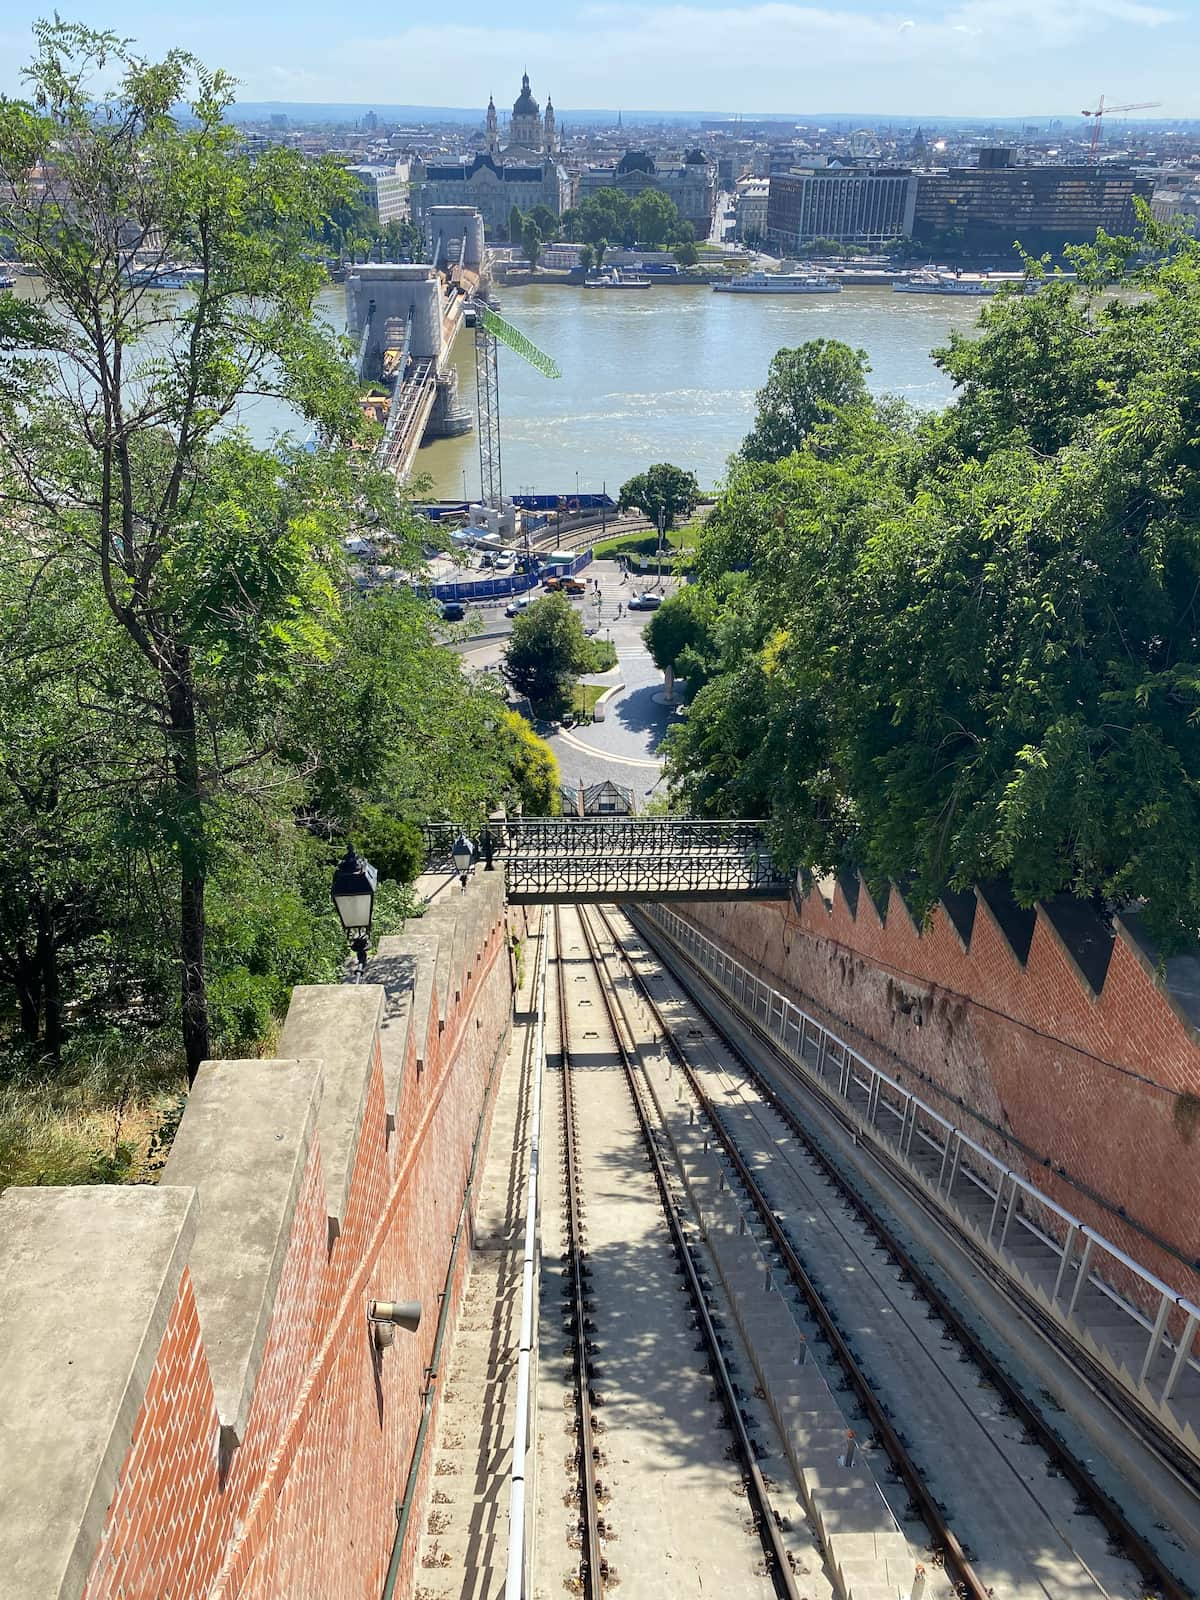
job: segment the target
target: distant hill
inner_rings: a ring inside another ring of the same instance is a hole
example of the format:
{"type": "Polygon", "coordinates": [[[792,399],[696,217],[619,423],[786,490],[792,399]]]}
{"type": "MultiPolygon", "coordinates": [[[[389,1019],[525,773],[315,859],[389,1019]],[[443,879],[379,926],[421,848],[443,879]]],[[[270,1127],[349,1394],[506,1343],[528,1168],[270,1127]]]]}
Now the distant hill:
{"type": "MultiPolygon", "coordinates": [[[[695,126],[701,122],[729,124],[742,119],[750,126],[765,123],[822,125],[828,127],[954,128],[1003,129],[1016,133],[1026,129],[1048,130],[1052,124],[1074,128],[1082,122],[1077,113],[1065,112],[1034,117],[957,117],[935,114],[899,115],[877,112],[746,112],[743,118],[722,110],[669,111],[627,108],[566,109],[559,117],[574,126],[612,126],[620,115],[624,126],[675,125],[695,126]]],[[[240,101],[233,110],[234,122],[265,122],[282,115],[299,124],[356,125],[371,110],[384,123],[483,123],[483,110],[479,107],[240,101]]],[[[1160,118],[1122,119],[1122,127],[1149,125],[1189,128],[1200,125],[1191,121],[1160,118]]]]}

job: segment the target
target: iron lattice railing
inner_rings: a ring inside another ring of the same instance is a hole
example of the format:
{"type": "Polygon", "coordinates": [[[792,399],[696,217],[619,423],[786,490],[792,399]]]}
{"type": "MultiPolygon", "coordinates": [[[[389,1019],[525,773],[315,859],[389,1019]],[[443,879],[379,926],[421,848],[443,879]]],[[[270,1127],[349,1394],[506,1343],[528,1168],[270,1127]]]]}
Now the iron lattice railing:
{"type": "MultiPolygon", "coordinates": [[[[475,842],[483,858],[489,850],[504,871],[511,900],[587,899],[611,900],[720,897],[787,896],[790,878],[773,863],[760,823],[752,821],[713,821],[677,818],[632,819],[525,820],[490,826],[475,842]]],[[[431,862],[446,862],[458,830],[450,824],[428,824],[425,831],[431,862]]]]}

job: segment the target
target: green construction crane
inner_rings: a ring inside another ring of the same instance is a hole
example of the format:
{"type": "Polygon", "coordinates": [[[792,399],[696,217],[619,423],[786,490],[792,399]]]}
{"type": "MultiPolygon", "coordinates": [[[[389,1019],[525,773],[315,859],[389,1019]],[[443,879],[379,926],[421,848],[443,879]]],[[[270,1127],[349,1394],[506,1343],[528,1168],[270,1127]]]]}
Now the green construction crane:
{"type": "Polygon", "coordinates": [[[540,350],[517,328],[481,303],[476,302],[475,339],[478,431],[481,478],[481,499],[484,504],[498,508],[502,497],[499,394],[497,353],[500,342],[511,349],[547,378],[557,379],[562,375],[554,360],[540,350]]]}

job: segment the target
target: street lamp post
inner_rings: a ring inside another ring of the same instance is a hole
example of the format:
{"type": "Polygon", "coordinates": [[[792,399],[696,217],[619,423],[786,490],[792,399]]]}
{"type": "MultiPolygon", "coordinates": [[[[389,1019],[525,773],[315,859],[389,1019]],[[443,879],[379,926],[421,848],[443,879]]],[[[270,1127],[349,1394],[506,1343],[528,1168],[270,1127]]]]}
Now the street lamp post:
{"type": "Polygon", "coordinates": [[[353,981],[360,984],[365,973],[369,941],[378,876],[377,869],[356,851],[351,842],[334,874],[331,887],[331,897],[343,927],[347,941],[357,960],[353,981]]]}
{"type": "Polygon", "coordinates": [[[466,891],[468,877],[475,855],[475,847],[461,829],[451,849],[451,856],[456,872],[459,874],[462,892],[466,891]]]}

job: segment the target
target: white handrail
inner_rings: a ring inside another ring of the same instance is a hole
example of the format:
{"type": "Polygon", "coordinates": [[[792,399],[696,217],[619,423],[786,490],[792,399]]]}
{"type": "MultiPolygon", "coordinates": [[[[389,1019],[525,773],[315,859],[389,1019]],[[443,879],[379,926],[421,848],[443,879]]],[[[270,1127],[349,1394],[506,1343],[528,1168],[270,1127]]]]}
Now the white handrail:
{"type": "Polygon", "coordinates": [[[533,1400],[531,1374],[536,1332],[538,1277],[539,1164],[541,1099],[545,1044],[545,988],[548,938],[543,915],[535,992],[536,1016],[532,1067],[533,1076],[522,1276],[522,1300],[513,1445],[510,1478],[509,1537],[505,1600],[522,1600],[526,1593],[526,1459],[528,1454],[533,1400]]]}

